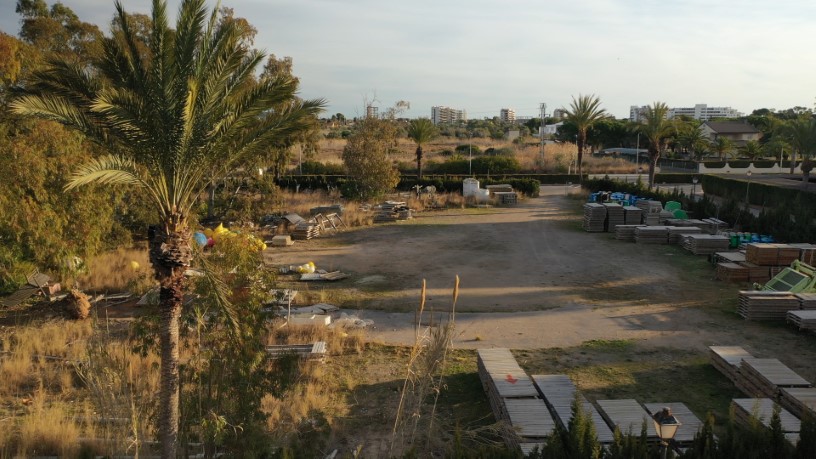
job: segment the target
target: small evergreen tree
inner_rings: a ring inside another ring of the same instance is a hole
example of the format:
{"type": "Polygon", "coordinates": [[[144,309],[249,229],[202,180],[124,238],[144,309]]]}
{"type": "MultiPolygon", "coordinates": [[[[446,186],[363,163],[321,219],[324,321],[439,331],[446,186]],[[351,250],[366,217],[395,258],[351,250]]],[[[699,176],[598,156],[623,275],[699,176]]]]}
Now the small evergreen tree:
{"type": "Polygon", "coordinates": [[[806,410],[801,420],[800,437],[795,449],[792,456],[797,459],[806,459],[816,457],[816,416],[810,411],[806,410]]]}

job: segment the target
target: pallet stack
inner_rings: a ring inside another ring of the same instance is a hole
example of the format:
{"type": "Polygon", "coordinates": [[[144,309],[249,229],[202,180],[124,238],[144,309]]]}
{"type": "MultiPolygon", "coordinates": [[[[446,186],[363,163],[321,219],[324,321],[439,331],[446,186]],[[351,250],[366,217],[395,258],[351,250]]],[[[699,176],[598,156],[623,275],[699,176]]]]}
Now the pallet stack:
{"type": "Polygon", "coordinates": [[[749,270],[740,264],[728,262],[721,262],[717,264],[716,271],[716,278],[719,280],[729,282],[749,282],[749,270]]]}
{"type": "Polygon", "coordinates": [[[744,394],[755,397],[765,397],[776,399],[781,388],[804,388],[811,387],[811,384],[777,359],[749,358],[743,358],[740,367],[740,375],[735,384],[744,394]]]}
{"type": "Polygon", "coordinates": [[[745,251],[746,255],[746,261],[752,263],[759,265],[764,265],[769,266],[774,265],[778,265],[778,248],[776,244],[762,243],[751,243],[746,245],[745,251]]]}
{"type": "Polygon", "coordinates": [[[791,310],[787,312],[787,322],[793,324],[799,331],[816,331],[816,310],[791,310]]]}
{"type": "Polygon", "coordinates": [[[598,400],[597,403],[600,409],[601,414],[609,426],[617,426],[622,434],[630,433],[638,436],[645,419],[647,427],[647,434],[650,441],[657,441],[658,439],[651,416],[635,399],[622,399],[620,400],[598,400]]]}
{"type": "MultiPolygon", "coordinates": [[[[762,425],[769,428],[775,404],[774,401],[768,398],[748,398],[746,399],[733,399],[732,404],[737,422],[747,427],[753,425],[753,419],[755,415],[762,425]]],[[[796,444],[801,426],[800,420],[784,408],[780,408],[779,416],[782,426],[782,430],[786,433],[786,437],[792,444],[796,444]]]]}
{"type": "MultiPolygon", "coordinates": [[[[541,396],[547,404],[555,420],[562,428],[567,429],[573,416],[572,405],[575,399],[577,390],[572,381],[567,375],[533,375],[532,378],[541,396]]],[[[611,444],[614,439],[613,433],[595,407],[582,395],[578,394],[579,399],[582,404],[584,412],[590,415],[594,423],[598,440],[603,444],[611,444]]]]}
{"type": "Polygon", "coordinates": [[[806,243],[800,243],[796,244],[788,244],[791,246],[799,248],[800,252],[799,260],[803,262],[812,266],[816,263],[816,246],[812,244],[806,243]]]}
{"type": "Polygon", "coordinates": [[[796,296],[800,302],[800,309],[805,310],[816,310],[816,293],[797,293],[796,296]]]}
{"type": "Polygon", "coordinates": [[[401,220],[412,219],[412,212],[405,202],[390,201],[386,201],[379,206],[379,211],[374,216],[373,220],[375,223],[394,222],[401,220]]]}
{"type": "Polygon", "coordinates": [[[701,234],[702,230],[698,227],[690,226],[668,226],[668,244],[680,244],[683,235],[692,234],[701,234]]]}
{"type": "Polygon", "coordinates": [[[304,220],[296,224],[296,225],[291,234],[292,239],[299,240],[308,240],[320,236],[320,226],[313,220],[304,220]]]}
{"type": "Polygon", "coordinates": [[[532,381],[519,366],[509,349],[496,348],[494,349],[480,349],[477,353],[477,363],[479,376],[487,395],[492,409],[497,420],[508,422],[511,428],[503,433],[504,440],[510,448],[518,448],[527,453],[537,446],[541,447],[555,427],[555,422],[550,414],[545,402],[541,399],[532,381]]]}
{"type": "Polygon", "coordinates": [[[747,320],[777,320],[781,321],[787,319],[787,311],[799,309],[799,298],[794,294],[787,292],[761,291],[740,291],[738,295],[738,307],[737,311],[740,316],[747,320]]]}
{"type": "Polygon", "coordinates": [[[770,266],[760,265],[747,261],[739,263],[743,266],[748,270],[750,282],[765,283],[769,281],[771,277],[770,274],[770,266]]]}
{"type": "Polygon", "coordinates": [[[583,228],[588,232],[603,232],[606,218],[606,208],[603,204],[595,203],[586,203],[584,206],[584,221],[583,228]]]}
{"type": "Polygon", "coordinates": [[[782,406],[800,419],[805,415],[816,416],[816,388],[782,388],[780,391],[779,401],[782,406]]]}
{"type": "Polygon", "coordinates": [[[636,206],[624,206],[624,225],[637,225],[642,223],[643,210],[636,206]]]}
{"type": "Polygon", "coordinates": [[[708,218],[706,219],[701,219],[702,223],[700,227],[708,232],[708,234],[715,235],[719,234],[723,230],[728,227],[727,223],[721,220],[714,218],[708,218]]]}
{"type": "Polygon", "coordinates": [[[517,193],[510,191],[509,192],[505,191],[495,192],[493,194],[497,201],[501,205],[513,205],[517,204],[518,198],[517,193]]]}
{"type": "Polygon", "coordinates": [[[713,261],[717,263],[721,262],[740,263],[745,261],[745,255],[744,251],[738,251],[736,252],[718,252],[714,253],[713,257],[713,261]]]}
{"type": "Polygon", "coordinates": [[[690,234],[682,236],[683,240],[682,244],[685,249],[690,251],[696,255],[707,255],[722,251],[727,250],[730,242],[728,237],[719,235],[701,234],[690,234]]]}
{"type": "Polygon", "coordinates": [[[603,205],[606,209],[606,230],[609,232],[614,232],[617,226],[625,224],[625,217],[624,208],[620,204],[614,203],[604,203],[603,205]]]}
{"type": "Polygon", "coordinates": [[[662,204],[658,201],[644,200],[638,200],[636,203],[636,207],[640,208],[643,212],[642,216],[643,218],[642,222],[648,225],[659,225],[660,215],[663,208],[662,204]]]}
{"type": "Polygon", "coordinates": [[[644,226],[635,229],[635,242],[639,244],[668,244],[668,227],[664,226],[644,226]]]}
{"type": "Polygon", "coordinates": [[[742,359],[747,358],[753,358],[753,356],[741,347],[737,346],[709,346],[709,355],[712,365],[734,383],[740,378],[740,367],[742,359]]]}
{"type": "Polygon", "coordinates": [[[636,228],[645,226],[640,224],[632,225],[626,224],[624,225],[618,225],[615,230],[615,239],[620,240],[635,242],[635,232],[636,228]]]}

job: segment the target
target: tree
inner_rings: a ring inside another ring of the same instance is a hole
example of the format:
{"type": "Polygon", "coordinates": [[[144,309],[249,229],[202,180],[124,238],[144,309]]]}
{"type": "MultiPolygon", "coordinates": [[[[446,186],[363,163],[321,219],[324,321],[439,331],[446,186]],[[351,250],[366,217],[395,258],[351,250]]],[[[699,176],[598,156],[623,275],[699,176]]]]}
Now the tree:
{"type": "Polygon", "coordinates": [[[718,136],[715,140],[710,143],[712,149],[719,156],[720,160],[724,160],[726,156],[730,154],[733,149],[733,144],[729,138],[718,136]]]}
{"type": "Polygon", "coordinates": [[[763,155],[763,151],[759,142],[754,140],[750,140],[752,141],[747,141],[745,145],[740,149],[742,155],[751,159],[758,159],[763,155]]]}
{"type": "Polygon", "coordinates": [[[792,147],[793,153],[791,164],[791,174],[795,165],[795,154],[798,153],[802,161],[802,186],[805,190],[809,182],[810,172],[812,168],[811,161],[811,157],[816,147],[816,118],[812,115],[808,113],[785,123],[781,127],[782,134],[792,147]]]}
{"type": "Polygon", "coordinates": [[[397,127],[393,120],[369,117],[358,121],[355,130],[349,137],[346,145],[343,150],[342,158],[348,172],[352,179],[351,188],[344,190],[346,196],[364,199],[376,198],[393,189],[399,181],[399,171],[393,166],[390,156],[396,151],[397,127]]]}
{"type": "Polygon", "coordinates": [[[675,127],[673,123],[665,118],[668,112],[668,106],[662,102],[654,102],[651,106],[647,107],[643,116],[643,122],[637,126],[637,130],[645,137],[648,142],[649,164],[649,176],[648,187],[652,188],[654,184],[654,177],[657,163],[665,147],[666,141],[675,131],[675,127]]]}
{"type": "Polygon", "coordinates": [[[423,154],[422,145],[432,140],[438,135],[438,131],[430,119],[426,118],[419,118],[411,121],[408,129],[407,136],[416,143],[417,147],[416,151],[417,171],[418,180],[422,178],[422,162],[423,154]]]}
{"type": "Polygon", "coordinates": [[[67,190],[93,183],[138,187],[155,210],[158,224],[148,231],[150,261],[159,284],[161,369],[159,428],[162,458],[175,458],[179,424],[179,319],[185,288],[184,272],[192,261],[190,215],[197,200],[211,180],[223,176],[282,137],[300,131],[306,120],[317,115],[324,102],[295,100],[296,82],[284,77],[254,81],[255,71],[265,55],[242,45],[246,32],[239,21],[218,21],[217,10],[208,15],[204,0],[182,0],[175,31],[168,24],[166,1],[154,0],[148,56],[137,45],[122,3],[115,4],[122,34],[103,40],[104,53],[91,61],[93,71],[65,60],[53,59],[46,69],[36,72],[27,93],[12,103],[13,110],[20,115],[36,116],[60,122],[80,131],[107,149],[110,155],[97,158],[73,172],[67,190]]]}
{"type": "Polygon", "coordinates": [[[582,177],[582,166],[583,152],[587,139],[587,131],[597,121],[605,117],[606,113],[604,109],[600,108],[600,98],[594,95],[579,95],[577,99],[573,98],[570,109],[566,111],[566,119],[572,123],[577,127],[578,134],[577,143],[578,150],[577,163],[577,167],[579,178],[582,177]]]}
{"type": "Polygon", "coordinates": [[[678,143],[683,150],[691,154],[693,158],[698,159],[704,154],[708,146],[708,142],[702,133],[699,127],[700,123],[696,121],[689,121],[687,122],[682,122],[677,125],[678,134],[677,139],[678,143]]]}

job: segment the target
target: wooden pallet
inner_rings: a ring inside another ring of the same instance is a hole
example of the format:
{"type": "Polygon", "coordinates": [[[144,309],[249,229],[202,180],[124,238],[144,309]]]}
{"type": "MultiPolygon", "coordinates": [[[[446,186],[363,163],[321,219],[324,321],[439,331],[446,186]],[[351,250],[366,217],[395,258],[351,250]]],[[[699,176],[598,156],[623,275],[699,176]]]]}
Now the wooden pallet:
{"type": "Polygon", "coordinates": [[[739,264],[744,267],[748,270],[749,281],[752,282],[765,283],[771,279],[769,266],[762,265],[758,265],[754,263],[746,261],[744,262],[740,262],[739,264]]]}
{"type": "Polygon", "coordinates": [[[325,358],[327,351],[326,343],[322,341],[308,344],[273,345],[270,345],[265,347],[266,352],[273,358],[278,358],[290,355],[295,355],[301,359],[306,360],[322,360],[325,358]]]}
{"type": "Polygon", "coordinates": [[[717,264],[716,271],[716,278],[719,280],[729,282],[749,282],[749,269],[737,263],[729,262],[721,262],[717,264]]]}

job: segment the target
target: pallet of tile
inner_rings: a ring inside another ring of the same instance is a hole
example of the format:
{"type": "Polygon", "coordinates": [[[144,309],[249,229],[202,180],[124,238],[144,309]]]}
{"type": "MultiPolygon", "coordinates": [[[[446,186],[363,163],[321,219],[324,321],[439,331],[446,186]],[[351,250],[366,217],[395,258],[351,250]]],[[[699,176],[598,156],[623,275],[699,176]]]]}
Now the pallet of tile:
{"type": "Polygon", "coordinates": [[[729,246],[730,242],[728,237],[720,235],[700,234],[690,234],[682,236],[682,244],[685,249],[690,251],[696,255],[707,255],[727,250],[729,246]]]}
{"type": "Polygon", "coordinates": [[[807,243],[788,244],[792,246],[799,248],[800,253],[799,260],[803,262],[812,266],[816,263],[816,245],[811,244],[807,243]]]}
{"type": "Polygon", "coordinates": [[[816,416],[816,388],[780,388],[779,402],[784,408],[788,410],[794,415],[800,419],[806,415],[816,416]]]}
{"type": "Polygon", "coordinates": [[[778,259],[777,265],[784,266],[790,266],[793,261],[799,260],[801,253],[801,248],[787,244],[777,244],[778,248],[778,259]]]}
{"type": "Polygon", "coordinates": [[[772,266],[779,265],[778,261],[779,249],[777,244],[767,243],[748,243],[745,248],[746,256],[746,261],[757,265],[772,266]]]}
{"type": "Polygon", "coordinates": [[[705,224],[700,226],[706,230],[707,228],[707,232],[712,235],[716,235],[720,233],[724,229],[728,228],[728,224],[721,220],[714,218],[708,218],[700,220],[705,224]]]}
{"type": "Polygon", "coordinates": [[[749,277],[749,281],[754,282],[761,283],[765,283],[770,280],[770,271],[769,266],[763,265],[759,265],[748,261],[744,261],[739,263],[739,264],[747,269],[749,277]]]}
{"type": "Polygon", "coordinates": [[[797,293],[795,296],[799,299],[800,303],[800,309],[807,310],[812,310],[816,309],[816,293],[797,293]]]}
{"type": "MultiPolygon", "coordinates": [[[[774,401],[768,398],[742,398],[742,399],[732,399],[736,421],[745,426],[750,426],[752,423],[752,419],[756,417],[759,422],[766,427],[770,427],[770,423],[775,405],[774,401]]],[[[801,426],[800,420],[787,410],[780,407],[780,419],[783,431],[787,433],[799,433],[801,426]]]]}
{"type": "MultiPolygon", "coordinates": [[[[572,381],[567,375],[533,375],[532,378],[540,396],[544,399],[557,424],[567,430],[573,415],[572,406],[577,390],[572,381]]],[[[596,408],[583,396],[583,395],[577,394],[585,412],[593,419],[598,439],[602,444],[611,444],[614,439],[612,430],[608,426],[596,408]]]]}
{"type": "Polygon", "coordinates": [[[739,291],[738,296],[738,304],[737,313],[746,320],[776,320],[781,321],[786,320],[788,311],[792,310],[796,310],[800,308],[799,299],[796,295],[788,292],[762,291],[739,291]]]}
{"type": "Polygon", "coordinates": [[[816,310],[792,310],[787,312],[787,322],[793,324],[799,331],[816,331],[816,310]]]}
{"type": "Polygon", "coordinates": [[[635,229],[635,242],[639,244],[668,244],[668,227],[664,226],[644,226],[635,229]]]}
{"type": "Polygon", "coordinates": [[[586,203],[584,206],[584,223],[583,228],[588,232],[603,232],[604,230],[606,218],[606,208],[604,205],[597,203],[586,203]]]}
{"type": "Polygon", "coordinates": [[[739,372],[742,359],[747,358],[753,358],[753,356],[741,347],[737,346],[709,346],[709,355],[712,365],[729,379],[733,382],[740,378],[739,372]]]}
{"type": "Polygon", "coordinates": [[[749,282],[749,272],[747,268],[737,263],[723,262],[717,263],[716,272],[716,278],[719,280],[729,282],[749,282]]]}
{"type": "Polygon", "coordinates": [[[779,389],[785,387],[794,387],[801,388],[811,387],[810,383],[781,362],[777,359],[769,358],[743,358],[741,362],[740,371],[740,378],[750,386],[758,389],[763,396],[775,399],[778,395],[779,389]]]}
{"type": "Polygon", "coordinates": [[[639,224],[630,225],[625,223],[624,225],[618,225],[615,229],[615,239],[633,242],[635,241],[635,229],[639,227],[643,227],[645,225],[639,224]]]}
{"type": "Polygon", "coordinates": [[[722,262],[739,263],[745,261],[745,255],[744,251],[737,251],[733,252],[729,251],[724,251],[722,252],[717,252],[713,254],[713,261],[716,263],[722,262]]]}
{"type": "Polygon", "coordinates": [[[637,436],[641,431],[643,423],[646,422],[648,438],[652,441],[657,441],[658,439],[651,416],[635,399],[622,399],[620,400],[598,400],[597,404],[603,417],[610,429],[614,430],[616,425],[622,434],[632,433],[637,436]]]}
{"type": "Polygon", "coordinates": [[[529,377],[519,366],[508,348],[496,348],[494,349],[479,349],[477,355],[477,364],[479,376],[488,397],[489,402],[497,420],[508,420],[505,401],[512,398],[538,398],[538,393],[529,377]]]}
{"type": "Polygon", "coordinates": [[[668,226],[668,244],[678,244],[682,241],[682,236],[688,234],[701,234],[702,230],[698,227],[690,226],[668,226]]]}
{"type": "Polygon", "coordinates": [[[624,225],[637,225],[642,223],[643,210],[636,206],[624,206],[624,225]]]}
{"type": "Polygon", "coordinates": [[[506,418],[513,430],[506,432],[505,439],[508,446],[512,448],[516,447],[521,448],[520,444],[539,443],[544,443],[553,432],[555,428],[555,423],[544,401],[539,398],[531,399],[504,399],[506,418]]]}
{"type": "Polygon", "coordinates": [[[620,225],[625,224],[625,214],[623,206],[617,203],[604,203],[603,205],[606,209],[606,216],[607,214],[605,229],[609,232],[614,232],[616,226],[620,225]]]}
{"type": "Polygon", "coordinates": [[[308,240],[320,236],[320,227],[315,221],[311,220],[307,221],[305,220],[298,223],[297,224],[291,234],[292,239],[299,240],[308,240]]]}
{"type": "Polygon", "coordinates": [[[669,408],[677,420],[682,424],[678,429],[673,440],[681,447],[686,447],[691,445],[697,433],[703,426],[703,422],[684,404],[680,402],[670,402],[668,403],[646,403],[644,405],[649,414],[653,416],[665,408],[669,408]]]}

